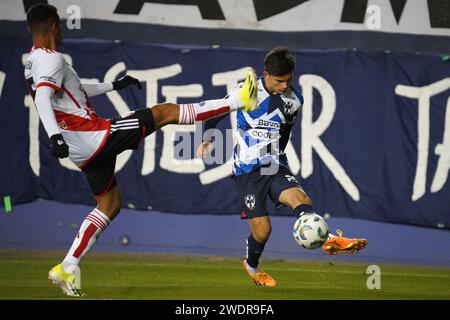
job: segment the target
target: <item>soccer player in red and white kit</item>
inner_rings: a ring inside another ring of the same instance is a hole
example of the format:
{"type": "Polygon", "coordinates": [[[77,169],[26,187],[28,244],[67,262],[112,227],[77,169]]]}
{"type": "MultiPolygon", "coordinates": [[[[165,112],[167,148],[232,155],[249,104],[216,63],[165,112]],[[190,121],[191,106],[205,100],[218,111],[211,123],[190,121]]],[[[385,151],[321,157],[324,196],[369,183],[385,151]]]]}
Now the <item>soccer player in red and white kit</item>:
{"type": "Polygon", "coordinates": [[[124,88],[134,84],[140,88],[140,82],[129,75],[111,83],[83,84],[74,70],[65,60],[62,54],[56,50],[62,39],[61,24],[56,8],[47,4],[38,4],[31,7],[27,13],[28,27],[33,39],[33,46],[25,65],[25,78],[33,98],[41,120],[50,139],[51,153],[58,158],[68,158],[84,172],[98,205],[87,215],[80,228],[69,251],[63,261],[49,271],[49,279],[56,284],[69,296],[84,296],[81,290],[81,273],[78,264],[92,247],[100,235],[117,215],[121,207],[121,198],[114,172],[117,155],[128,149],[136,149],[144,138],[167,124],[190,124],[216,117],[237,109],[249,111],[256,109],[257,80],[253,69],[249,68],[245,81],[238,95],[230,98],[204,101],[200,103],[182,104],[165,103],[133,111],[130,114],[112,119],[104,119],[97,115],[89,101],[89,97],[124,88]]]}

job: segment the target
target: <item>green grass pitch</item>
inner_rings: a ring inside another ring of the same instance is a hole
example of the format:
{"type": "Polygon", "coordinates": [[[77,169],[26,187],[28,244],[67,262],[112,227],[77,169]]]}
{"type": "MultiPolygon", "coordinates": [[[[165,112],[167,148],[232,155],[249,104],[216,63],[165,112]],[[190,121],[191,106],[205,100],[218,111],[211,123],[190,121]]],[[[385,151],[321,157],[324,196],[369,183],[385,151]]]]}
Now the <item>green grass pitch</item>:
{"type": "MultiPolygon", "coordinates": [[[[135,299],[158,300],[296,300],[323,299],[450,299],[450,268],[420,266],[408,266],[385,264],[377,264],[381,269],[381,288],[370,290],[366,287],[369,275],[365,271],[371,263],[359,263],[295,260],[278,260],[262,259],[263,269],[277,280],[278,286],[274,288],[254,286],[242,269],[240,257],[195,256],[127,253],[100,253],[93,251],[82,261],[82,287],[87,296],[81,299],[135,299]]],[[[47,276],[49,269],[64,257],[64,252],[0,250],[0,299],[74,299],[64,296],[59,288],[49,283],[47,276]]]]}

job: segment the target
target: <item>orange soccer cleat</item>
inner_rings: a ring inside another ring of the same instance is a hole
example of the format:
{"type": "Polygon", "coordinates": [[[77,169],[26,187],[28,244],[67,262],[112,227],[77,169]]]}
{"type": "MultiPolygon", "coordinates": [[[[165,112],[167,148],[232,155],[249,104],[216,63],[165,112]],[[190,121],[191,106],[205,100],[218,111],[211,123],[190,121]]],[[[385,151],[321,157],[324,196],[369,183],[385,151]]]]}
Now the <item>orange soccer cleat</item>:
{"type": "Polygon", "coordinates": [[[259,286],[264,286],[275,287],[276,285],[276,281],[270,276],[266,273],[261,270],[255,273],[253,273],[248,270],[246,260],[243,260],[243,267],[246,272],[254,283],[259,286]]]}
{"type": "Polygon", "coordinates": [[[343,253],[354,254],[366,247],[368,243],[367,239],[351,239],[343,237],[342,230],[336,230],[338,237],[334,237],[327,240],[322,246],[322,248],[327,255],[333,255],[343,253]]]}

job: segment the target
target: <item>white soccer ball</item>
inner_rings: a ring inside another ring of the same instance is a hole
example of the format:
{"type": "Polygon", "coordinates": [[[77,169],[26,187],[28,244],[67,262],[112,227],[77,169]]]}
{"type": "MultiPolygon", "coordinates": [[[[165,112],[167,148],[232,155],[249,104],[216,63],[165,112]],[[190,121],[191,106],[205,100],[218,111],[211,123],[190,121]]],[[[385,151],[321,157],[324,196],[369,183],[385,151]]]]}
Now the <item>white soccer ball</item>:
{"type": "Polygon", "coordinates": [[[314,249],[320,247],[327,241],[329,233],[328,225],[324,219],[319,215],[315,213],[310,213],[301,215],[296,221],[293,228],[293,235],[297,243],[302,247],[308,249],[314,249]]]}

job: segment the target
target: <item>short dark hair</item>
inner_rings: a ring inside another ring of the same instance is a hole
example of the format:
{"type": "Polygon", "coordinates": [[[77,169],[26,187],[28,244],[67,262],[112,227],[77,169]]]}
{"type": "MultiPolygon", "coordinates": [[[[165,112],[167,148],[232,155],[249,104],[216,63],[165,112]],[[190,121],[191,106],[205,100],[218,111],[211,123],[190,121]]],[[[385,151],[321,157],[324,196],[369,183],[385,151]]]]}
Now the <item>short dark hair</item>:
{"type": "Polygon", "coordinates": [[[48,26],[50,23],[59,22],[60,19],[57,10],[54,6],[47,4],[35,4],[28,10],[27,15],[27,22],[31,32],[38,32],[43,30],[42,27],[44,26],[48,26]]]}
{"type": "Polygon", "coordinates": [[[283,46],[279,46],[272,49],[266,56],[264,60],[264,70],[270,74],[276,76],[280,76],[288,74],[294,71],[295,67],[295,58],[293,54],[287,48],[283,46]]]}

